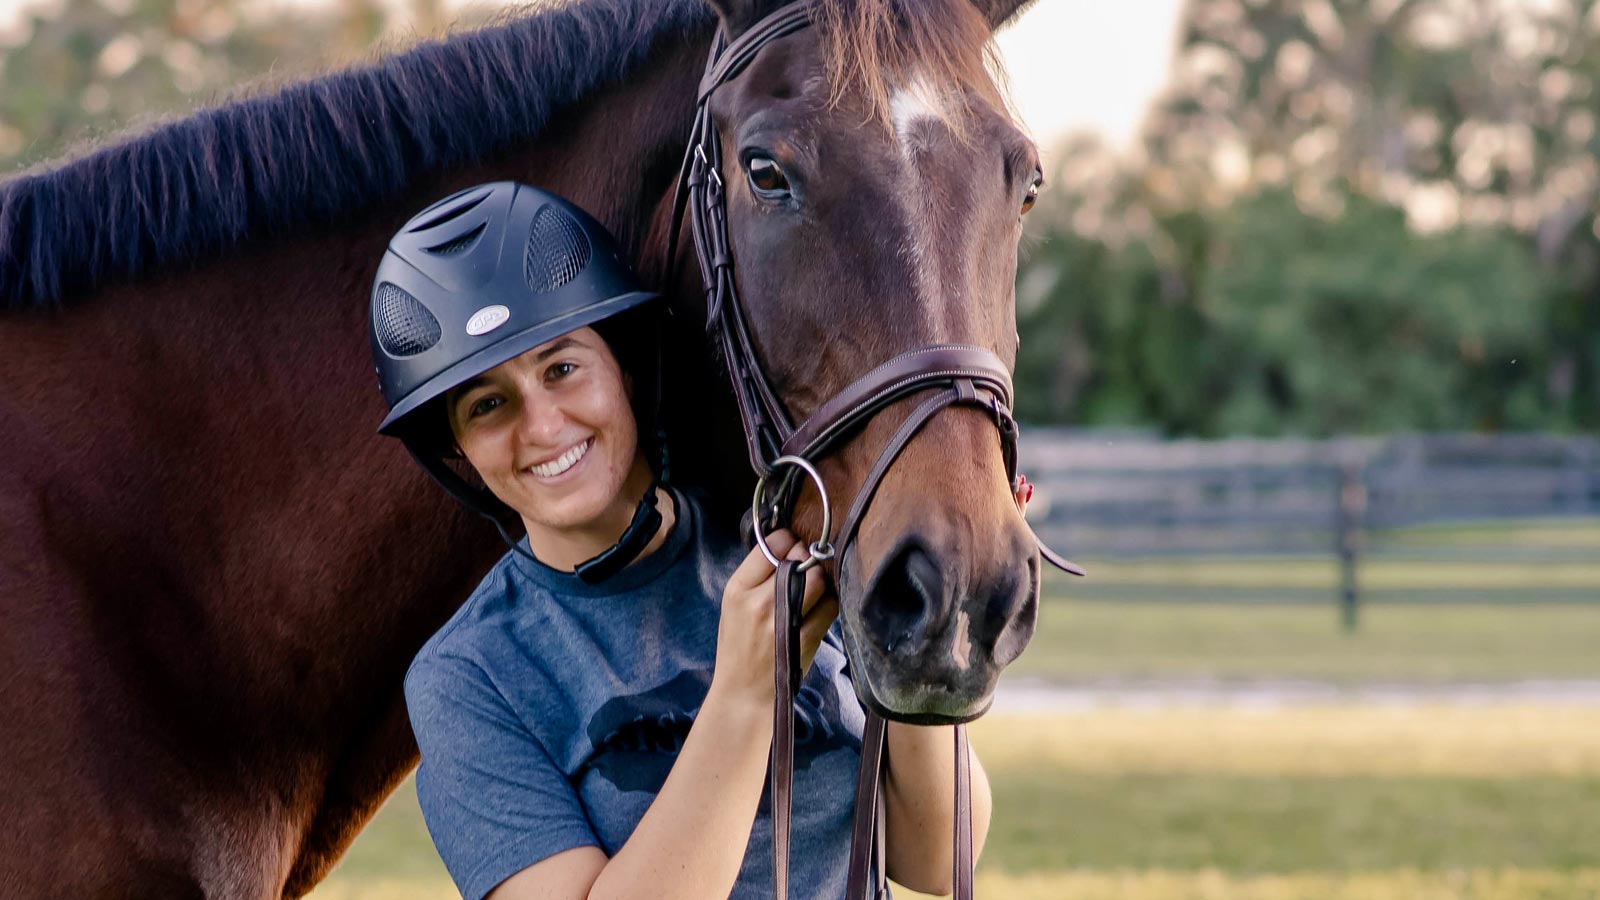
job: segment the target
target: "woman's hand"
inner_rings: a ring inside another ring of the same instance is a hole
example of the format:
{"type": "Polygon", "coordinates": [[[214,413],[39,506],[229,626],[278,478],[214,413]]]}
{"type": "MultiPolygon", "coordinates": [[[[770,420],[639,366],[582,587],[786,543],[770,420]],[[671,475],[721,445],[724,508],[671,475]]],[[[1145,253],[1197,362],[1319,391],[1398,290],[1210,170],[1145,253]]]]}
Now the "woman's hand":
{"type": "MultiPolygon", "coordinates": [[[[775,569],[758,548],[753,549],[730,578],[723,593],[711,693],[751,702],[763,709],[770,709],[774,699],[774,651],[775,569]]],[[[826,584],[821,567],[812,567],[805,574],[800,641],[802,675],[808,668],[824,636],[838,614],[838,603],[826,584]]],[[[810,555],[806,545],[785,529],[767,536],[767,544],[776,555],[799,561],[810,555]]]]}

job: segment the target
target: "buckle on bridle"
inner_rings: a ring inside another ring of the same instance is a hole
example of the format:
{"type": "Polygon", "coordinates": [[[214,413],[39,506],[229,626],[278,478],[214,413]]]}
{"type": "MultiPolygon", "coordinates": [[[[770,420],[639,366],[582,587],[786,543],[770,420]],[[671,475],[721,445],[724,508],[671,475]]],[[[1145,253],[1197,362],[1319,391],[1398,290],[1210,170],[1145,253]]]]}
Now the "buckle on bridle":
{"type": "Polygon", "coordinates": [[[798,571],[805,571],[835,556],[836,551],[830,540],[832,529],[831,506],[824,482],[819,472],[810,462],[799,456],[785,455],[772,460],[767,471],[758,478],[752,501],[752,521],[755,526],[755,542],[762,553],[773,566],[777,567],[781,561],[768,545],[760,528],[762,503],[769,477],[784,465],[798,467],[809,476],[818,490],[822,505],[823,522],[821,537],[809,545],[810,556],[796,567],[798,571]]]}

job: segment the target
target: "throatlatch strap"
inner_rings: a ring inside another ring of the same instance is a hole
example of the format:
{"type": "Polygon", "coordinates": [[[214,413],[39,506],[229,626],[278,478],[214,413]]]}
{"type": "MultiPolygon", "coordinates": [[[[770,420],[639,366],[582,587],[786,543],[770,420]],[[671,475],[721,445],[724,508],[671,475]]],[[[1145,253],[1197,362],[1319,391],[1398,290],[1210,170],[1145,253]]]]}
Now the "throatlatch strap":
{"type": "Polygon", "coordinates": [[[771,753],[770,784],[775,900],[787,900],[794,758],[794,703],[798,688],[800,663],[799,636],[805,577],[794,560],[784,559],[777,568],[774,619],[775,694],[773,743],[771,753]]]}

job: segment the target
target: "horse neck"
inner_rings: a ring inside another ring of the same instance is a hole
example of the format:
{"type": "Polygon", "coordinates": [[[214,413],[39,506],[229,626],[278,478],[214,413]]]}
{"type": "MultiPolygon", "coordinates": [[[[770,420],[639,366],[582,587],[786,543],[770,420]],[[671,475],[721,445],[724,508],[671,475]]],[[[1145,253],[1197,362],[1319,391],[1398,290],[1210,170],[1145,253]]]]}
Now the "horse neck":
{"type": "Polygon", "coordinates": [[[554,118],[541,140],[501,152],[480,166],[441,174],[352,227],[254,246],[192,270],[106,289],[55,318],[0,323],[34,335],[13,335],[23,349],[5,365],[42,386],[10,406],[56,457],[36,460],[41,495],[59,485],[47,534],[80,576],[85,619],[118,622],[112,667],[128,685],[183,686],[185,697],[151,687],[138,702],[173,735],[198,732],[195,710],[206,709],[205,743],[236,766],[294,757],[305,772],[380,758],[373,805],[415,756],[402,736],[387,733],[367,750],[371,731],[392,726],[404,670],[423,641],[454,611],[504,548],[491,529],[456,509],[394,442],[372,433],[383,412],[368,357],[365,297],[387,240],[411,213],[459,186],[512,178],[565,194],[615,231],[624,247],[641,254],[665,252],[648,237],[669,198],[688,128],[704,44],[663,49],[644,70],[554,118]]]}

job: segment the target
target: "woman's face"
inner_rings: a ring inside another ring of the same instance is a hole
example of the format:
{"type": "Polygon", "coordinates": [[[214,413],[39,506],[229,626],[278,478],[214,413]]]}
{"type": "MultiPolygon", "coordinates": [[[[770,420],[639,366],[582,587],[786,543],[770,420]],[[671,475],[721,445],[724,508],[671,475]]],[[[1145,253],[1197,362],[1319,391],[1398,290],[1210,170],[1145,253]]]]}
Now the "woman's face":
{"type": "MultiPolygon", "coordinates": [[[[638,454],[637,430],[624,377],[616,360],[596,331],[586,327],[562,336],[522,354],[449,391],[445,397],[450,425],[459,447],[493,493],[531,523],[555,530],[585,529],[613,511],[638,454]]],[[[635,498],[625,501],[630,510],[635,498]]]]}

